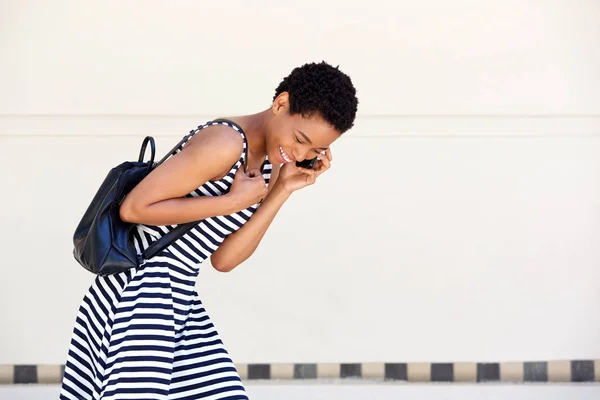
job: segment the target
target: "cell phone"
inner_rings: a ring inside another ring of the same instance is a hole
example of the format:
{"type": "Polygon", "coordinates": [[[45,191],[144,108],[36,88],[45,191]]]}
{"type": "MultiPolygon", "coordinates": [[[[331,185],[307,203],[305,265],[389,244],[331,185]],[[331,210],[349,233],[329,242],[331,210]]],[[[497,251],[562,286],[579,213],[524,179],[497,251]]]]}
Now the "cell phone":
{"type": "Polygon", "coordinates": [[[312,158],[314,159],[309,159],[301,161],[297,161],[295,165],[302,168],[311,169],[313,168],[315,163],[317,160],[317,158],[312,158]]]}

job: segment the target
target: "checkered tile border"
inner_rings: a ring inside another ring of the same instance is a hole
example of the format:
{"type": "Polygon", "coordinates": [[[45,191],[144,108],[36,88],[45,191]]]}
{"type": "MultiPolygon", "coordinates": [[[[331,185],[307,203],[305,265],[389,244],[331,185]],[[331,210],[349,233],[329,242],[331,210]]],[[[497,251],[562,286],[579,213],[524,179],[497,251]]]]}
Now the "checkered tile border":
{"type": "MultiPolygon", "coordinates": [[[[329,379],[352,379],[421,382],[505,382],[509,383],[532,382],[600,382],[600,360],[573,360],[567,361],[523,362],[505,363],[361,363],[323,364],[236,364],[237,368],[243,380],[294,380],[329,379]]],[[[0,384],[60,384],[64,371],[64,365],[0,365],[0,384]]]]}

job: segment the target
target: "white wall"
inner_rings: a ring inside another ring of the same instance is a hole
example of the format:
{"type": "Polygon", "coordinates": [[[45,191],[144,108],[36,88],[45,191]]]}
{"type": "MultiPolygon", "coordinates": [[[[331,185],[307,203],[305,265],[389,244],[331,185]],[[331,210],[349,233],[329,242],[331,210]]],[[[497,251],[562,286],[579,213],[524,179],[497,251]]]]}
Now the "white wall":
{"type": "Polygon", "coordinates": [[[600,3],[594,0],[500,1],[457,0],[338,2],[306,1],[292,6],[276,1],[107,1],[99,2],[8,0],[0,3],[0,202],[2,270],[0,364],[63,363],[77,307],[92,278],[71,257],[71,234],[107,169],[124,159],[136,157],[143,134],[153,134],[163,152],[192,127],[210,118],[259,111],[268,106],[275,86],[297,64],[325,59],[351,74],[360,95],[360,115],[355,129],[334,146],[335,165],[319,184],[296,195],[284,208],[255,257],[231,274],[218,274],[205,265],[197,286],[236,362],[501,361],[600,357],[600,316],[596,310],[600,295],[600,12],[600,3]]]}

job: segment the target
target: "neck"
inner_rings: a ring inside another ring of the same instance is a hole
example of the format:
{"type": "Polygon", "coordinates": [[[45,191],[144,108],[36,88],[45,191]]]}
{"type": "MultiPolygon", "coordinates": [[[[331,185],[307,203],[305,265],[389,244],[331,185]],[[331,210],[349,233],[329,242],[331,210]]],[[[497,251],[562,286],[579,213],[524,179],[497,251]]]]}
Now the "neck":
{"type": "Polygon", "coordinates": [[[266,154],[266,141],[265,126],[268,115],[268,110],[256,114],[248,115],[235,118],[235,119],[243,128],[247,138],[249,151],[254,157],[263,158],[266,154]]]}

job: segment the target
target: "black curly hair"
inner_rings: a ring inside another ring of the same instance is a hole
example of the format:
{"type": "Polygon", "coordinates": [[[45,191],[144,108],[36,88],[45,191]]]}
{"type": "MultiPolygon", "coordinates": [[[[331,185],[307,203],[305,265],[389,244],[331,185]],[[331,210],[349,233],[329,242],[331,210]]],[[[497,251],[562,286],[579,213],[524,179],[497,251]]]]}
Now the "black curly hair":
{"type": "Polygon", "coordinates": [[[290,114],[301,114],[305,116],[310,116],[317,114],[342,134],[353,127],[358,105],[358,100],[356,96],[356,91],[349,76],[340,71],[338,67],[334,67],[324,61],[320,63],[308,63],[300,67],[295,68],[277,87],[273,100],[283,92],[289,92],[290,114]]]}

